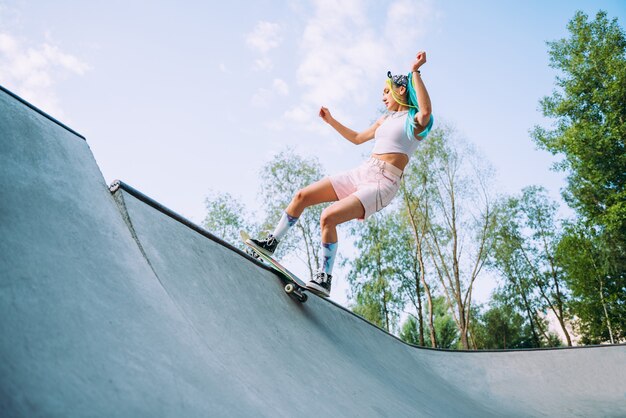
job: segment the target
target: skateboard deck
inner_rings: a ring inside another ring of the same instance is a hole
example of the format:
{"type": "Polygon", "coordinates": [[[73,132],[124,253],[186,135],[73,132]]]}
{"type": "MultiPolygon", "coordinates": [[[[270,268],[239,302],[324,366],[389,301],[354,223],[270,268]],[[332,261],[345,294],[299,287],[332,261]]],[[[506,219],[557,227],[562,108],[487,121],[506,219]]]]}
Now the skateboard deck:
{"type": "Polygon", "coordinates": [[[306,287],[305,283],[269,255],[265,254],[251,241],[248,232],[241,230],[240,235],[243,241],[252,251],[255,258],[259,258],[270,265],[286,283],[284,287],[285,293],[296,296],[301,302],[305,303],[308,297],[305,291],[309,291],[316,294],[319,294],[313,290],[306,287]]]}

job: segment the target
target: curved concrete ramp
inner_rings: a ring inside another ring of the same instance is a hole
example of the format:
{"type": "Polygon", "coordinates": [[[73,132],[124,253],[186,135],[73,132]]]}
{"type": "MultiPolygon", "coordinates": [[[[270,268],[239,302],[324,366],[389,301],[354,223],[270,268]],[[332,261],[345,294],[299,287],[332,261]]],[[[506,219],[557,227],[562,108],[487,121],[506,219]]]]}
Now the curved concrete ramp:
{"type": "Polygon", "coordinates": [[[281,283],[271,271],[122,183],[111,195],[83,138],[3,89],[0,93],[0,350],[0,408],[5,416],[360,416],[392,417],[439,416],[626,416],[626,346],[526,351],[482,352],[451,352],[411,347],[329,301],[313,296],[303,305],[283,293],[281,283]]]}
{"type": "Polygon", "coordinates": [[[236,397],[243,387],[207,348],[204,341],[158,281],[126,226],[85,141],[80,137],[4,92],[0,93],[0,266],[0,410],[3,416],[133,416],[244,416],[259,407],[254,397],[236,397]]]}

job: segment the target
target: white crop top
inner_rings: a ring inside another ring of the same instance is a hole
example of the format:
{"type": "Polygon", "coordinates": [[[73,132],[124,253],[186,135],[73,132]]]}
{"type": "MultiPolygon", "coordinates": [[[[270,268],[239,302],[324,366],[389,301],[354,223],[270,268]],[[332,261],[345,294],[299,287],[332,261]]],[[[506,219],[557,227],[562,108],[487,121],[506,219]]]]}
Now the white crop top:
{"type": "Polygon", "coordinates": [[[405,154],[410,157],[416,150],[421,140],[409,139],[405,131],[405,124],[408,113],[408,111],[391,112],[385,119],[375,132],[375,144],[372,153],[375,154],[400,153],[405,154]]]}

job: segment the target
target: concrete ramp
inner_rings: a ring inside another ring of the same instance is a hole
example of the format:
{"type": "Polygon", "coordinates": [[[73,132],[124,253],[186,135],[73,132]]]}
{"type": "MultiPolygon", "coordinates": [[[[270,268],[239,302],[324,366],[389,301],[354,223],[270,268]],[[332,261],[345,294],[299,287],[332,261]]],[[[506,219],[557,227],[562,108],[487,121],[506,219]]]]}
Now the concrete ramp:
{"type": "Polygon", "coordinates": [[[238,381],[206,345],[206,338],[200,335],[156,277],[129,231],[84,139],[6,92],[0,91],[0,410],[3,416],[81,416],[177,416],[246,416],[264,407],[253,396],[237,396],[255,389],[245,382],[238,381]]]}
{"type": "Polygon", "coordinates": [[[0,93],[0,361],[0,408],[5,416],[360,416],[389,417],[439,416],[626,416],[626,345],[568,349],[490,352],[462,352],[431,350],[410,346],[329,301],[311,295],[305,305],[284,294],[280,280],[268,269],[120,181],[110,193],[83,137],[3,89],[0,93]]]}
{"type": "Polygon", "coordinates": [[[200,234],[169,216],[131,195],[122,188],[114,192],[132,231],[159,281],[212,353],[240,382],[249,382],[254,388],[255,396],[266,403],[266,414],[281,416],[413,416],[421,410],[424,415],[462,416],[468,407],[481,416],[491,415],[490,409],[452,388],[432,370],[420,366],[421,360],[414,356],[415,348],[408,346],[341,308],[311,295],[307,303],[301,304],[283,292],[281,281],[272,272],[262,268],[242,255],[200,234]],[[451,396],[456,397],[460,402],[445,402],[451,396]]]}

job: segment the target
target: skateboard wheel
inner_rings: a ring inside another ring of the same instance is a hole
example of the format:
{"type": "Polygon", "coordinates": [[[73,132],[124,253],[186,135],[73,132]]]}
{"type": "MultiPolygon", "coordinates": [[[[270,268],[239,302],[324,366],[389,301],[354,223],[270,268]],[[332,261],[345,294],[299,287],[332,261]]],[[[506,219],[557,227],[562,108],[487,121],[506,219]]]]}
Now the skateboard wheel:
{"type": "Polygon", "coordinates": [[[308,300],[308,296],[306,294],[302,294],[302,296],[298,299],[303,303],[304,303],[308,300]]]}
{"type": "Polygon", "coordinates": [[[290,283],[291,284],[287,284],[284,289],[286,293],[290,294],[290,293],[294,292],[295,288],[295,286],[294,285],[290,283]]]}

